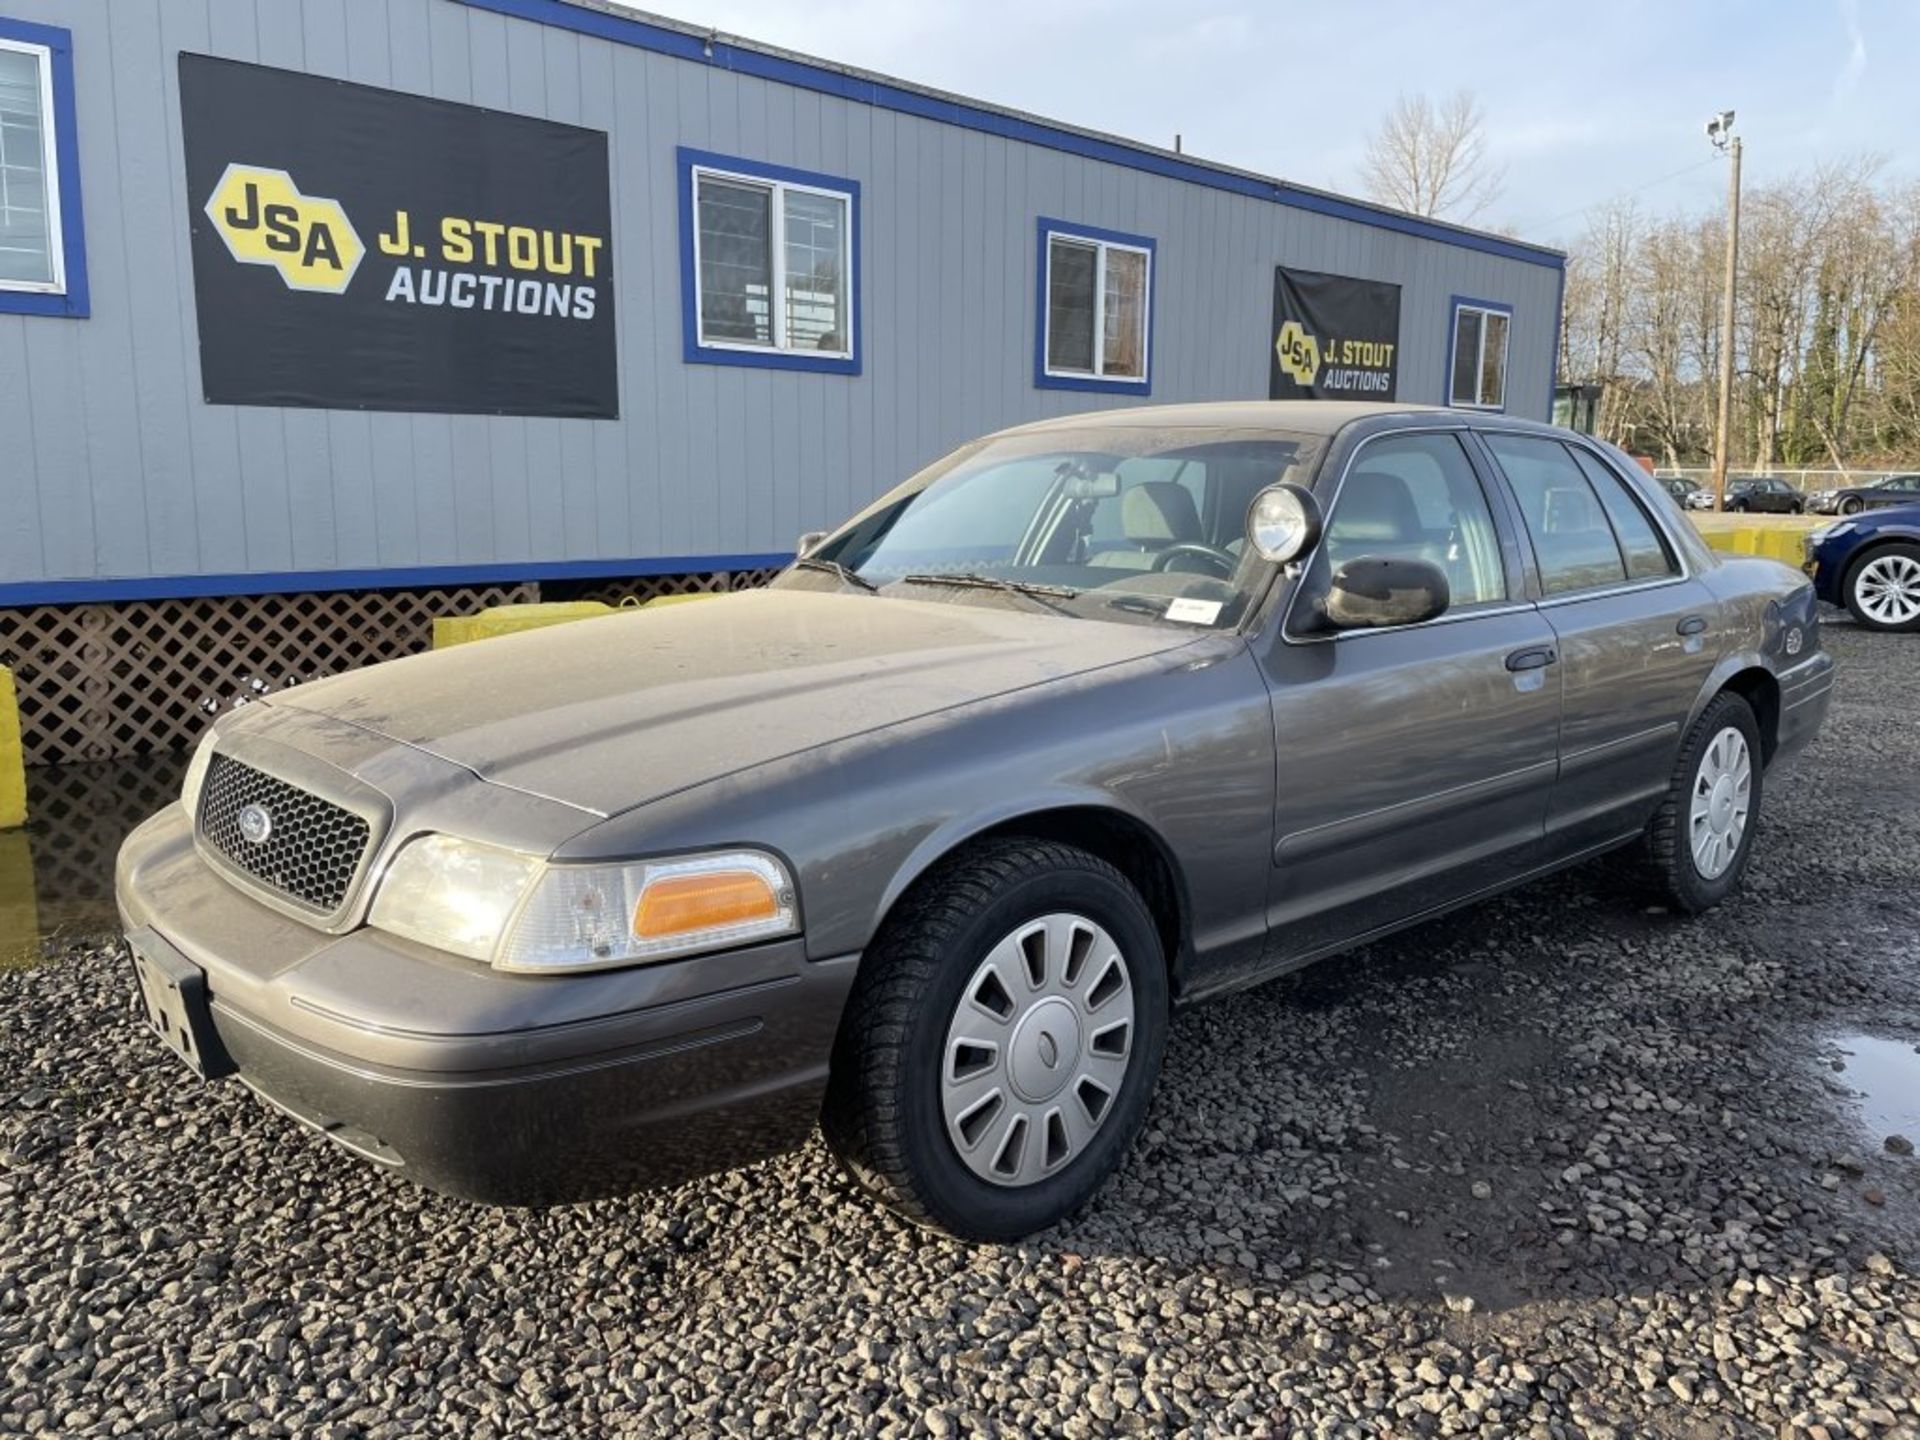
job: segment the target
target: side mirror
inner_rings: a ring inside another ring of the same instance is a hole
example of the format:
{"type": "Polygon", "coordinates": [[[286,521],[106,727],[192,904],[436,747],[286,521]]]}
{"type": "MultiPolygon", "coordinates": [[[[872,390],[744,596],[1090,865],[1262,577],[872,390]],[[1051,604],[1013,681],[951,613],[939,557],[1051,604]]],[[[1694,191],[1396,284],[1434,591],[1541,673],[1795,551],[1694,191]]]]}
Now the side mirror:
{"type": "Polygon", "coordinates": [[[1450,603],[1450,585],[1443,570],[1426,560],[1364,556],[1343,564],[1334,574],[1324,605],[1327,622],[1339,630],[1418,624],[1443,614],[1450,603]]]}
{"type": "Polygon", "coordinates": [[[822,529],[801,534],[796,543],[796,558],[805,557],[817,548],[831,533],[822,529]]]}
{"type": "Polygon", "coordinates": [[[1264,489],[1255,496],[1249,508],[1246,525],[1247,540],[1252,549],[1267,561],[1285,565],[1309,552],[1318,541],[1322,530],[1321,512],[1311,492],[1293,482],[1280,482],[1264,489]]]}

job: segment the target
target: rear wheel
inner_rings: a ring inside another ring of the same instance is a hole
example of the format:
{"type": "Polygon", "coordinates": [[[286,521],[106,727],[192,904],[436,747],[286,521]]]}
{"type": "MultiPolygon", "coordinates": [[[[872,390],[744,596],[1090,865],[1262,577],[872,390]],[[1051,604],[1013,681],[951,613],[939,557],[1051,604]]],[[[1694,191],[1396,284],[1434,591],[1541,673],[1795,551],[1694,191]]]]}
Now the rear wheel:
{"type": "Polygon", "coordinates": [[[1718,904],[1739,885],[1749,859],[1760,810],[1763,783],[1760,737],[1753,710],[1741,696],[1725,691],[1710,702],[1681,745],[1665,801],[1648,827],[1647,852],[1651,872],[1675,906],[1689,913],[1699,913],[1718,904]]]}
{"type": "Polygon", "coordinates": [[[833,1149],[861,1184],[908,1219],[966,1239],[1006,1241],[1052,1225],[1084,1205],[1118,1165],[1143,1120],[1165,1042],[1168,995],[1165,961],[1153,917],[1127,880],[1105,861],[1063,843],[1010,839],[983,844],[949,861],[913,888],[862,963],[833,1056],[822,1126],[833,1149]]]}
{"type": "Polygon", "coordinates": [[[1855,563],[1848,574],[1843,591],[1846,606],[1858,622],[1871,629],[1885,631],[1909,631],[1920,629],[1920,545],[1901,542],[1878,547],[1855,563]]]}

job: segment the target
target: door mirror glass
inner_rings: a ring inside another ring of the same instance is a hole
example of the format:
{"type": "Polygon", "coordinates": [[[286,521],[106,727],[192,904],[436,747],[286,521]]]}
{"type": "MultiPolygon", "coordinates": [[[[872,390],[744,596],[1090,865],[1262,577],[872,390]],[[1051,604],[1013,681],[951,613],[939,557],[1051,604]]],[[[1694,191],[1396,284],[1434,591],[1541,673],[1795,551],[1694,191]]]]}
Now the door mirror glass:
{"type": "Polygon", "coordinates": [[[1450,587],[1445,573],[1434,563],[1421,559],[1363,556],[1344,563],[1335,570],[1324,605],[1327,622],[1338,630],[1419,624],[1444,614],[1450,602],[1450,587]]]}
{"type": "Polygon", "coordinates": [[[1283,482],[1261,489],[1250,505],[1247,520],[1247,538],[1254,551],[1267,561],[1283,564],[1291,562],[1311,550],[1321,536],[1322,518],[1314,496],[1303,487],[1291,482],[1283,482]]]}
{"type": "Polygon", "coordinates": [[[829,532],[822,530],[801,533],[796,543],[796,558],[805,557],[820,546],[828,536],[829,532]]]}

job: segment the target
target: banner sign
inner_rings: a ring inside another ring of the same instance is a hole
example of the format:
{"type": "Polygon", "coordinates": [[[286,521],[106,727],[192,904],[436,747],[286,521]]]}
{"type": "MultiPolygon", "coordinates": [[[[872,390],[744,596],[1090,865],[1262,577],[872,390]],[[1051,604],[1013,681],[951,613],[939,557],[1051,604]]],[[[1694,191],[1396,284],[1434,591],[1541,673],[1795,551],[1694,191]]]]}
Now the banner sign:
{"type": "Polygon", "coordinates": [[[209,403],[386,410],[618,418],[607,136],[597,131],[277,69],[183,53],[179,74],[204,394],[209,403]]]}
{"type": "Polygon", "coordinates": [[[1270,374],[1270,399],[1392,400],[1396,398],[1400,299],[1400,286],[1390,283],[1276,267],[1273,313],[1273,358],[1270,374]]]}

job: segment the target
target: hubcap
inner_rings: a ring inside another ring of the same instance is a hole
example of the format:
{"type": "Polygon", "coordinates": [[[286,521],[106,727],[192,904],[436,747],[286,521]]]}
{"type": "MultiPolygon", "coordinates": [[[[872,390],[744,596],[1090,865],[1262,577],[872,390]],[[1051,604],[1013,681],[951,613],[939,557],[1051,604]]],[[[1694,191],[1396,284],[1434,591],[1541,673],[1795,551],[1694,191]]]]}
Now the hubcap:
{"type": "Polygon", "coordinates": [[[975,1175],[999,1186],[1026,1186],[1057,1172],[1085,1149],[1110,1115],[1126,1077],[1136,1016],[1129,969],[1115,942],[1101,926],[1082,916],[1057,912],[1026,923],[996,943],[968,980],[947,1030],[939,1095],[947,1132],[960,1158],[975,1175]]]}
{"type": "Polygon", "coordinates": [[[1752,770],[1750,750],[1741,731],[1728,726],[1716,734],[1703,753],[1693,786],[1690,808],[1690,844],[1696,871],[1710,881],[1725,873],[1739,851],[1748,823],[1751,801],[1752,770]]]}
{"type": "Polygon", "coordinates": [[[1905,624],[1920,616],[1920,562],[1905,554],[1887,554],[1870,559],[1861,569],[1855,581],[1855,597],[1862,611],[1876,622],[1889,625],[1905,624]]]}

